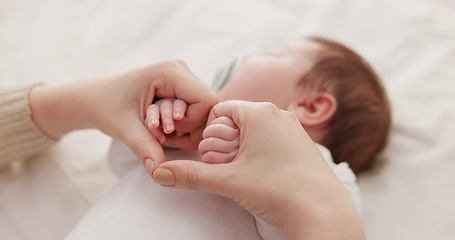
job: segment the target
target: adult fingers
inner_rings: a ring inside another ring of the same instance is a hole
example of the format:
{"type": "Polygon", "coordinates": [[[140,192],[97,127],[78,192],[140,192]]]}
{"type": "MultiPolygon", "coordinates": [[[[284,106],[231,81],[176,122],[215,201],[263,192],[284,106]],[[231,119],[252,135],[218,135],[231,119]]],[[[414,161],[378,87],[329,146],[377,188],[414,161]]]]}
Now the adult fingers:
{"type": "Polygon", "coordinates": [[[133,152],[144,165],[146,159],[151,159],[155,166],[160,164],[165,161],[164,153],[162,147],[155,138],[142,123],[138,121],[137,123],[133,124],[129,127],[129,131],[122,133],[125,134],[121,138],[133,152]]]}
{"type": "Polygon", "coordinates": [[[217,164],[207,164],[202,162],[183,160],[175,160],[171,161],[165,162],[158,166],[156,170],[153,172],[152,177],[155,182],[161,185],[171,187],[187,189],[193,189],[202,190],[222,195],[227,195],[224,186],[228,180],[227,179],[230,170],[225,165],[217,164]]]}
{"type": "Polygon", "coordinates": [[[159,79],[154,83],[156,91],[155,93],[157,98],[175,98],[180,99],[186,102],[188,106],[185,116],[182,120],[176,123],[176,130],[184,132],[191,132],[196,130],[202,125],[206,123],[206,120],[211,107],[217,103],[217,98],[207,85],[193,74],[183,62],[179,61],[175,61],[171,62],[165,62],[160,64],[166,64],[166,66],[173,65],[173,67],[165,67],[158,64],[154,65],[156,72],[153,73],[157,75],[152,79],[159,79]]]}

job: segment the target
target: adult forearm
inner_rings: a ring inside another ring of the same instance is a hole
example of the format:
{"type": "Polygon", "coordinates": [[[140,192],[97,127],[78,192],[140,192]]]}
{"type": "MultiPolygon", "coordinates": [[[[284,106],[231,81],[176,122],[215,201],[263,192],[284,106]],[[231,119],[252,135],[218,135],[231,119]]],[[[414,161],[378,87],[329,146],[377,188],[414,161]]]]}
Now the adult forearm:
{"type": "Polygon", "coordinates": [[[30,100],[33,120],[40,129],[50,137],[58,138],[71,131],[75,130],[91,128],[97,129],[114,138],[123,141],[138,157],[142,161],[152,159],[156,165],[166,160],[161,146],[144,125],[146,110],[152,103],[154,98],[177,98],[181,99],[189,104],[188,109],[180,124],[176,126],[176,130],[185,133],[181,142],[182,146],[192,144],[192,136],[200,134],[199,129],[205,125],[209,110],[218,101],[207,86],[190,72],[186,65],[180,61],[163,61],[116,75],[103,77],[86,81],[80,81],[58,85],[53,85],[38,87],[33,90],[30,95],[30,100]]]}
{"type": "Polygon", "coordinates": [[[330,193],[325,197],[317,199],[310,199],[306,198],[305,202],[297,203],[292,212],[288,214],[288,221],[284,221],[285,227],[289,233],[290,239],[299,240],[301,239],[310,240],[316,239],[321,240],[329,240],[333,239],[342,240],[365,240],[366,238],[362,222],[351,200],[342,190],[332,189],[329,188],[330,193]]]}
{"type": "Polygon", "coordinates": [[[93,127],[87,119],[87,112],[89,106],[85,106],[85,102],[83,96],[87,90],[84,87],[85,82],[75,82],[75,83],[56,85],[45,85],[33,88],[30,93],[30,107],[32,114],[32,118],[36,125],[46,134],[50,137],[56,139],[73,130],[82,129],[93,127]]]}
{"type": "Polygon", "coordinates": [[[289,230],[289,236],[294,240],[316,240],[330,240],[334,239],[341,240],[365,240],[366,238],[361,224],[359,224],[358,220],[350,216],[333,216],[333,219],[327,219],[324,221],[318,221],[313,218],[311,222],[306,221],[304,222],[300,222],[300,226],[296,226],[289,230]],[[348,223],[350,224],[343,224],[348,223]]]}

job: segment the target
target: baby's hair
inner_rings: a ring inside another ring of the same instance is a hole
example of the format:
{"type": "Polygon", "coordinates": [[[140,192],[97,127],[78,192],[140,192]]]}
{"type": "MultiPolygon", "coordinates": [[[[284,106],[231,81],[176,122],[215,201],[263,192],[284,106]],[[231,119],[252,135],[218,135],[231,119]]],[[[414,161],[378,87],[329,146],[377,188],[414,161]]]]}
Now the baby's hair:
{"type": "Polygon", "coordinates": [[[388,138],[391,119],[390,106],[384,89],[377,75],[366,61],[352,50],[334,41],[318,37],[309,37],[308,40],[318,43],[322,47],[317,54],[315,64],[302,78],[299,83],[306,87],[319,91],[330,93],[337,99],[337,108],[332,118],[326,126],[327,132],[321,143],[331,151],[335,162],[347,162],[356,174],[371,166],[379,153],[385,148],[388,138]]]}

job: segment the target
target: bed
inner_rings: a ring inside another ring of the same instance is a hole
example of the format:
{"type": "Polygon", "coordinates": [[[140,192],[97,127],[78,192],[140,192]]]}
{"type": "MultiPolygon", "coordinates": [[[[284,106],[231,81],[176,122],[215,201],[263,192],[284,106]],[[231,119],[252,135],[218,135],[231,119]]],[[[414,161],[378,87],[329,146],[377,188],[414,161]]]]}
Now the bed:
{"type": "MultiPolygon", "coordinates": [[[[382,78],[392,104],[393,122],[390,142],[376,167],[358,177],[363,197],[363,218],[368,237],[372,240],[393,239],[454,239],[455,233],[455,125],[455,0],[365,0],[361,1],[311,0],[180,1],[176,0],[110,0],[44,0],[40,1],[0,1],[0,86],[4,86],[41,81],[53,84],[91,78],[116,73],[159,60],[176,58],[185,60],[196,75],[209,84],[217,68],[234,57],[247,53],[264,51],[287,41],[310,35],[320,35],[340,41],[354,48],[374,66],[382,78]]],[[[110,170],[106,161],[111,139],[95,130],[84,130],[67,135],[48,151],[32,159],[14,163],[8,168],[0,170],[0,239],[63,239],[92,205],[118,180],[110,170]]]]}

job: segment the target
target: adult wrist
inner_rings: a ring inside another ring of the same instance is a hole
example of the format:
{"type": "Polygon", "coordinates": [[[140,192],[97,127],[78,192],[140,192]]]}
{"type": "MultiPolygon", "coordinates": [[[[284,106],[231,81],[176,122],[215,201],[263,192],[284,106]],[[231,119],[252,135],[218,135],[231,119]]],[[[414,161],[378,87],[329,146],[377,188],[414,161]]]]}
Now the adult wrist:
{"type": "Polygon", "coordinates": [[[84,118],[84,106],[81,106],[80,95],[83,90],[76,84],[62,84],[60,85],[43,85],[35,87],[29,93],[29,103],[32,115],[32,119],[41,131],[51,138],[56,139],[73,130],[89,128],[90,126],[84,118]]]}
{"type": "Polygon", "coordinates": [[[352,240],[364,240],[366,239],[362,222],[353,204],[349,198],[340,197],[338,198],[332,198],[328,200],[320,200],[314,199],[295,206],[295,209],[284,222],[286,224],[284,228],[287,230],[291,239],[316,239],[321,240],[325,239],[352,240]]]}

